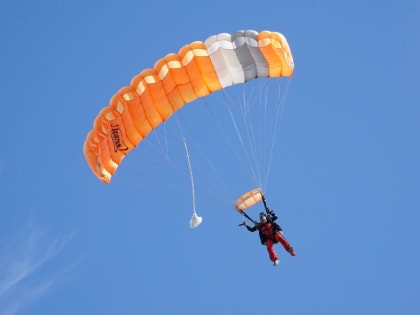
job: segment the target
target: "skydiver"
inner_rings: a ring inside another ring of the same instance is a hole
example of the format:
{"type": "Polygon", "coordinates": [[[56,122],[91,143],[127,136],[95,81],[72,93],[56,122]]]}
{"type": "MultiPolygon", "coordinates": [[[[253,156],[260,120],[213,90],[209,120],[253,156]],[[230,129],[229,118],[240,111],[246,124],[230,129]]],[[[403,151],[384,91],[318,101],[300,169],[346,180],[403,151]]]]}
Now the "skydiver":
{"type": "Polygon", "coordinates": [[[279,259],[274,248],[274,244],[280,242],[284,248],[291,256],[295,256],[295,252],[293,248],[283,235],[281,227],[273,221],[277,220],[277,216],[275,214],[272,210],[267,209],[267,214],[261,212],[259,216],[260,218],[260,222],[251,227],[247,225],[246,220],[240,225],[243,225],[251,232],[259,231],[259,233],[261,244],[266,246],[270,259],[273,263],[276,267],[279,263],[279,259]]]}

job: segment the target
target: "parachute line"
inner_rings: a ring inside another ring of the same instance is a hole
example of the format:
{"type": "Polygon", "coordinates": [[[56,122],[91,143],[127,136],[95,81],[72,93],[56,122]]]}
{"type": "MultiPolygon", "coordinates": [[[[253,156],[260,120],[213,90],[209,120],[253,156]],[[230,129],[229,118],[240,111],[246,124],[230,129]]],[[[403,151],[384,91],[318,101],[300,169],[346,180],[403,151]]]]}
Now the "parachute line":
{"type": "MultiPolygon", "coordinates": [[[[242,149],[243,154],[236,152],[237,156],[240,157],[245,156],[248,166],[247,168],[251,171],[251,176],[254,182],[258,182],[257,177],[258,179],[257,173],[254,167],[253,168],[254,163],[251,163],[249,153],[247,149],[247,146],[243,138],[242,138],[240,130],[238,126],[238,122],[236,121],[235,116],[233,109],[232,102],[229,98],[225,90],[224,93],[226,108],[229,114],[232,124],[234,127],[237,137],[242,149]]],[[[241,115],[247,128],[248,142],[250,142],[249,139],[249,123],[246,123],[246,118],[249,107],[241,101],[242,106],[241,115]]],[[[254,161],[255,159],[255,154],[254,155],[254,161]]],[[[255,150],[251,150],[255,152],[255,150]]]]}
{"type": "Polygon", "coordinates": [[[258,156],[257,144],[255,136],[255,131],[254,126],[252,122],[252,118],[250,113],[251,111],[252,102],[246,99],[253,99],[246,96],[246,89],[244,86],[243,99],[243,107],[244,109],[243,114],[243,118],[247,133],[249,146],[251,151],[251,157],[254,163],[250,163],[255,183],[261,187],[261,174],[258,156]]]}
{"type": "Polygon", "coordinates": [[[276,106],[276,111],[274,124],[273,125],[274,129],[272,133],[273,135],[269,152],[269,154],[267,166],[267,173],[265,177],[265,181],[263,182],[266,184],[259,186],[264,189],[268,184],[269,176],[271,170],[274,152],[274,147],[276,142],[278,130],[279,123],[281,118],[284,111],[287,95],[291,80],[287,80],[286,88],[283,89],[285,93],[282,93],[282,89],[280,84],[278,87],[278,106],[276,106]]]}
{"type": "Polygon", "coordinates": [[[193,213],[196,213],[195,193],[195,191],[194,180],[192,170],[189,153],[187,145],[186,140],[187,139],[183,138],[183,142],[185,149],[188,165],[190,177],[191,182],[192,194],[192,199],[193,213]]]}

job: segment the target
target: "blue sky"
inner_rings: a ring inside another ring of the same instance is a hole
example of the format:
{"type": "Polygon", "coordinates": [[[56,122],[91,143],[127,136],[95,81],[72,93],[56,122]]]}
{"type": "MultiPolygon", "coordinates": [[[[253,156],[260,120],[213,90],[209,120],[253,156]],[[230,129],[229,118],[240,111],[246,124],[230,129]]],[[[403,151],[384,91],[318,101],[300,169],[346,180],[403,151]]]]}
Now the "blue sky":
{"type": "Polygon", "coordinates": [[[420,68],[420,3],[414,0],[382,1],[380,7],[375,1],[215,1],[211,2],[79,1],[2,1],[0,5],[0,34],[1,38],[0,81],[2,120],[0,167],[0,313],[5,315],[26,314],[204,314],[253,314],[266,310],[280,314],[418,314],[420,289],[419,168],[420,98],[418,75],[420,68]],[[281,263],[274,269],[256,236],[236,226],[242,220],[232,207],[233,198],[254,187],[246,173],[234,173],[237,162],[215,134],[214,125],[225,120],[202,118],[206,108],[219,111],[217,95],[184,109],[179,119],[189,142],[196,186],[197,212],[205,219],[197,229],[189,229],[188,222],[191,216],[191,187],[183,147],[174,145],[180,138],[175,121],[168,134],[161,132],[159,139],[171,143],[170,162],[158,158],[148,146],[156,145],[157,141],[138,147],[122,165],[110,185],[103,184],[92,174],[85,161],[82,150],[84,140],[101,108],[106,106],[111,96],[141,70],[152,66],[156,60],[190,42],[223,32],[232,33],[241,29],[270,30],[283,33],[288,39],[295,60],[295,74],[288,84],[266,195],[270,206],[277,211],[286,236],[295,248],[298,256],[292,258],[277,245],[281,263]],[[211,170],[205,155],[199,156],[198,146],[204,147],[217,167],[211,170]]]}

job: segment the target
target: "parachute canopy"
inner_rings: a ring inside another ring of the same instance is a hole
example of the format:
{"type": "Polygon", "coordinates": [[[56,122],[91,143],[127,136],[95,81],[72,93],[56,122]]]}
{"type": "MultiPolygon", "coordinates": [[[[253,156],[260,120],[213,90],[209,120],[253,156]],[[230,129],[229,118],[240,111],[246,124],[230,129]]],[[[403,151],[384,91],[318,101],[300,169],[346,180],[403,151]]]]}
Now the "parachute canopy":
{"type": "Polygon", "coordinates": [[[241,210],[243,211],[247,209],[261,201],[263,197],[263,194],[260,188],[257,188],[247,192],[240,197],[236,200],[235,205],[236,210],[240,211],[241,210]]]}
{"type": "Polygon", "coordinates": [[[288,43],[283,35],[276,32],[264,31],[259,33],[251,29],[230,34],[224,33],[212,36],[203,42],[196,41],[182,47],[177,54],[171,53],[156,61],[153,68],[143,70],[131,80],[130,85],[122,88],[111,99],[109,105],[101,110],[95,120],[92,129],[88,134],[84,144],[84,154],[88,164],[95,175],[104,183],[109,183],[113,175],[125,156],[143,140],[153,130],[168,119],[184,105],[218,90],[240,83],[245,83],[254,78],[292,76],[294,67],[293,59],[288,43]]]}

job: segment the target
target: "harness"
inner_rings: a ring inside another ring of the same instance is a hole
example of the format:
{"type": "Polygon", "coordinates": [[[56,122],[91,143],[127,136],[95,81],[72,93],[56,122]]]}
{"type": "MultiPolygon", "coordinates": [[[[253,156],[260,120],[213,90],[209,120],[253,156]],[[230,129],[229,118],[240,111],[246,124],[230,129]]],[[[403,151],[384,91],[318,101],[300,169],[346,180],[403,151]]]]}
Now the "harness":
{"type": "Polygon", "coordinates": [[[272,240],[274,244],[278,243],[274,235],[278,232],[282,230],[281,229],[279,225],[272,221],[267,221],[267,222],[263,224],[258,227],[259,232],[262,245],[263,243],[264,245],[267,239],[268,239],[272,240]]]}

